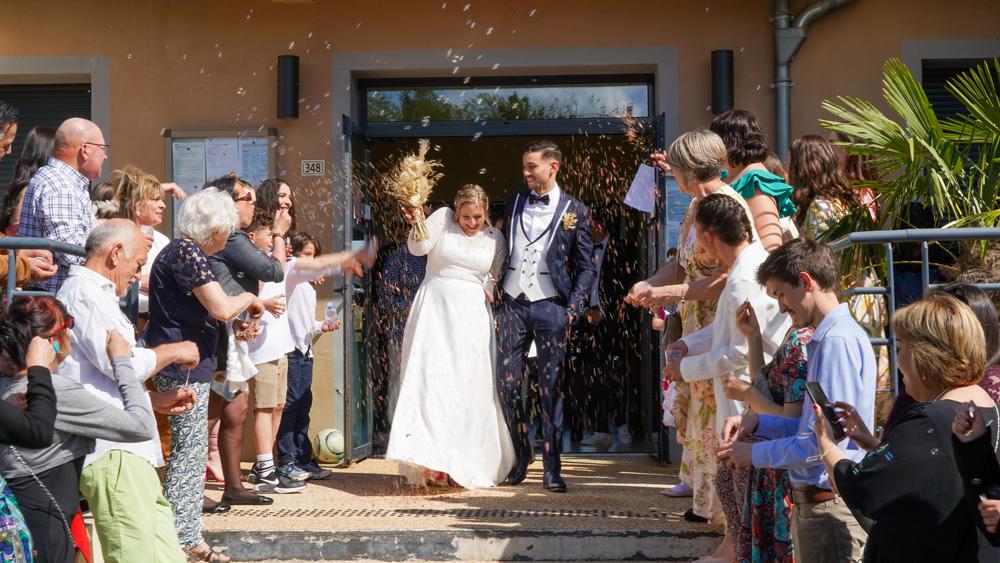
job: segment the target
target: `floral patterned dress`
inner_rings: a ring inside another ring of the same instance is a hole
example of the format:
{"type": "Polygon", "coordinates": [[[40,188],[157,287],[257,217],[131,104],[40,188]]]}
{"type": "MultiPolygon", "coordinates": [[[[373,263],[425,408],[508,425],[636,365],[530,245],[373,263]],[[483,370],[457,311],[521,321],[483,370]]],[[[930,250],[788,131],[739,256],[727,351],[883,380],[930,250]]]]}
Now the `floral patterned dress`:
{"type": "MultiPolygon", "coordinates": [[[[723,515],[715,489],[717,438],[715,430],[716,405],[713,387],[713,380],[709,379],[690,383],[680,382],[675,383],[676,396],[671,410],[677,425],[678,441],[684,446],[679,473],[681,481],[689,484],[693,491],[693,511],[698,515],[706,518],[719,520],[723,515]]],[[[684,269],[686,283],[709,277],[718,266],[717,262],[711,260],[697,244],[693,220],[698,200],[691,200],[681,227],[678,254],[678,264],[684,269]]],[[[714,318],[717,302],[713,301],[685,301],[681,307],[682,334],[686,336],[710,324],[714,318]]],[[[749,215],[750,211],[742,197],[727,185],[714,192],[728,195],[741,203],[749,215]]]]}
{"type": "MultiPolygon", "coordinates": [[[[848,207],[839,201],[818,197],[813,200],[807,210],[802,227],[802,237],[817,239],[849,213],[848,207]]],[[[887,314],[885,302],[880,296],[868,295],[857,295],[849,298],[848,305],[852,316],[866,331],[871,337],[880,338],[884,336],[884,325],[887,314]]],[[[889,371],[888,348],[881,346],[876,349],[878,364],[878,372],[876,402],[876,436],[880,433],[892,409],[894,399],[891,389],[891,379],[889,371]]],[[[874,270],[862,270],[851,279],[842,279],[842,286],[846,288],[879,286],[881,282],[874,270]]]]}
{"type": "Polygon", "coordinates": [[[32,541],[27,525],[14,496],[4,479],[0,475],[0,563],[30,563],[32,559],[32,541]]]}
{"type": "MultiPolygon", "coordinates": [[[[740,521],[735,537],[736,562],[740,563],[793,562],[790,528],[790,510],[784,499],[791,489],[787,471],[782,469],[754,468],[750,473],[740,521]]],[[[775,354],[771,362],[762,368],[762,373],[766,375],[767,385],[772,401],[779,405],[803,400],[807,373],[807,355],[806,346],[813,336],[813,328],[807,327],[792,330],[782,346],[775,354]]]]}

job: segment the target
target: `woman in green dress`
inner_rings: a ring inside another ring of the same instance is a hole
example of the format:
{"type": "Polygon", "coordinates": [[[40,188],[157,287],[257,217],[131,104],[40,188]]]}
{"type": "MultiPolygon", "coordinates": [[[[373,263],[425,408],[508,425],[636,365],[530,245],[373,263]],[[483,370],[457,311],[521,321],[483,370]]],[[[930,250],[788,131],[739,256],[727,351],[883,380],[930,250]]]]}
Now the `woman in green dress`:
{"type": "Polygon", "coordinates": [[[753,216],[755,228],[765,248],[771,252],[784,242],[797,237],[798,233],[792,218],[797,212],[796,204],[792,199],[793,188],[781,177],[769,172],[765,164],[769,152],[765,135],[760,128],[754,115],[746,110],[735,109],[722,113],[712,121],[710,129],[721,137],[727,149],[726,179],[731,187],[747,201],[753,216]]]}

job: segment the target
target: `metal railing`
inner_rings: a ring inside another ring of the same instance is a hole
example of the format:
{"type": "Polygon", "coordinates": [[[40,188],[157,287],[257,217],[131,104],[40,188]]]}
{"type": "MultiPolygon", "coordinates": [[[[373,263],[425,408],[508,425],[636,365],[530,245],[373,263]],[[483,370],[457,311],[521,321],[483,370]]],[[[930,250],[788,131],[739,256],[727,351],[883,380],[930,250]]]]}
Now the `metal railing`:
{"type": "Polygon", "coordinates": [[[0,251],[6,250],[8,258],[8,275],[4,310],[14,298],[20,296],[43,295],[51,295],[51,293],[43,291],[20,290],[16,289],[16,250],[26,249],[31,250],[48,250],[54,253],[59,253],[82,257],[86,255],[83,247],[76,245],[44,238],[28,237],[0,237],[0,251]]]}
{"type": "MultiPolygon", "coordinates": [[[[898,374],[896,367],[896,341],[891,322],[896,310],[893,244],[908,243],[919,243],[921,248],[920,272],[922,293],[941,284],[930,284],[929,242],[977,241],[1000,240],[1000,228],[941,228],[937,229],[914,229],[856,232],[831,242],[831,246],[836,252],[852,246],[881,244],[885,246],[886,277],[885,286],[855,288],[844,292],[845,298],[857,295],[873,295],[886,297],[888,317],[885,328],[886,338],[871,338],[872,346],[889,346],[889,363],[893,395],[898,394],[899,387],[898,374]]],[[[1000,291],[1000,283],[972,284],[986,291],[1000,291]]]]}

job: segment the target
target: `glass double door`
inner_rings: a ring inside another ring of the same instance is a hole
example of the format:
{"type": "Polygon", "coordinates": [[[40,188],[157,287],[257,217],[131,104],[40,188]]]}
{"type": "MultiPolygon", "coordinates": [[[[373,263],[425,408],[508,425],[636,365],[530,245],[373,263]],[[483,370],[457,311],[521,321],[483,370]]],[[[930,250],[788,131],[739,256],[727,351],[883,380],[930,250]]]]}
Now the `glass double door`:
{"type": "MultiPolygon", "coordinates": [[[[388,379],[399,376],[389,372],[398,364],[387,357],[400,349],[386,344],[393,329],[376,302],[379,262],[369,276],[349,280],[345,287],[345,367],[344,402],[348,461],[357,461],[380,451],[389,432],[388,379]]],[[[344,142],[351,169],[351,188],[346,223],[352,246],[364,245],[374,238],[391,241],[400,222],[398,206],[378,192],[377,186],[387,164],[416,149],[416,138],[372,138],[344,115],[344,142]]],[[[446,175],[431,196],[436,203],[448,203],[461,183],[481,183],[496,205],[490,213],[499,217],[504,195],[522,187],[519,169],[521,147],[532,137],[483,137],[471,145],[466,138],[448,137],[431,139],[435,148],[432,157],[444,161],[446,175]]],[[[629,343],[629,371],[638,375],[628,378],[629,424],[634,433],[635,446],[621,451],[646,451],[667,458],[668,441],[660,439],[660,355],[657,348],[659,337],[651,332],[644,314],[637,310],[625,334],[629,343]]],[[[564,182],[574,187],[577,196],[589,202],[597,198],[604,207],[620,207],[621,197],[600,194],[597,183],[586,180],[587,164],[606,154],[617,155],[613,147],[625,143],[620,134],[596,137],[562,135],[554,138],[568,154],[583,155],[587,158],[569,157],[564,182]],[[587,183],[594,193],[585,193],[587,183]]],[[[644,214],[622,208],[618,236],[630,243],[638,272],[652,272],[675,241],[666,241],[664,230],[666,213],[661,196],[654,214],[644,214]]],[[[662,148],[665,141],[658,126],[656,146],[662,148]]],[[[582,453],[601,453],[587,448],[569,448],[582,453]]],[[[624,172],[621,184],[629,185],[624,172]]],[[[634,167],[627,165],[629,178],[634,167]]]]}

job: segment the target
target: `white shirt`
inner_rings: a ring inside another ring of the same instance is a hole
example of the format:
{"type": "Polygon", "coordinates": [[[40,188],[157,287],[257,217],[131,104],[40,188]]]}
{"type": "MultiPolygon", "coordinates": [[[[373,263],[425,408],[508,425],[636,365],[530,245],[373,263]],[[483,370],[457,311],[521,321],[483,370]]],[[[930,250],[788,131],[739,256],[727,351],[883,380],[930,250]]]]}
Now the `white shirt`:
{"type": "Polygon", "coordinates": [[[725,376],[731,375],[750,382],[747,338],[736,327],[735,311],[747,300],[751,302],[762,330],[762,340],[765,363],[769,361],[783,341],[792,321],[788,315],[780,312],[777,301],[768,296],[765,289],[756,281],[756,271],[769,254],[759,242],[754,242],[740,253],[729,270],[726,284],[719,299],[714,319],[709,325],[681,339],[688,346],[688,354],[680,363],[680,371],[684,381],[688,382],[712,379],[716,401],[716,430],[721,434],[726,418],[742,414],[744,409],[743,403],[726,398],[723,385],[725,376]]]}
{"type": "Polygon", "coordinates": [[[281,282],[268,282],[264,284],[259,296],[261,300],[266,300],[279,295],[286,295],[286,314],[276,318],[269,311],[265,311],[259,320],[260,332],[256,339],[248,342],[249,355],[254,365],[259,365],[277,360],[294,350],[287,313],[287,298],[285,281],[281,282]]]}
{"type": "MultiPolygon", "coordinates": [[[[561,188],[557,185],[547,194],[550,200],[547,205],[540,202],[536,203],[532,203],[526,201],[522,211],[520,221],[523,225],[524,231],[527,235],[530,241],[537,239],[548,227],[558,207],[561,195],[561,188]]],[[[511,228],[522,228],[515,216],[511,228]]],[[[531,192],[535,195],[538,193],[531,192]]]]}
{"type": "MultiPolygon", "coordinates": [[[[141,270],[141,274],[144,278],[149,276],[155,259],[162,250],[170,243],[170,239],[158,231],[153,230],[153,244],[149,251],[147,259],[141,270]]],[[[138,300],[138,305],[139,313],[149,313],[149,297],[148,293],[139,291],[138,300]]]]}
{"type": "MultiPolygon", "coordinates": [[[[98,273],[85,267],[72,265],[66,280],[57,295],[75,321],[74,328],[70,331],[71,353],[58,368],[57,373],[80,383],[99,399],[123,410],[123,405],[110,360],[107,355],[107,331],[116,329],[126,341],[133,345],[132,365],[139,380],[144,382],[151,377],[156,366],[156,352],[145,348],[135,348],[134,327],[121,311],[114,283],[98,273]]],[[[130,451],[158,467],[164,465],[158,435],[145,442],[133,443],[121,443],[97,439],[93,453],[85,457],[85,467],[110,450],[130,451]]]]}
{"type": "Polygon", "coordinates": [[[339,267],[325,272],[304,272],[295,268],[296,261],[294,259],[287,264],[285,280],[287,303],[286,315],[288,319],[294,349],[299,351],[307,357],[313,357],[312,346],[313,340],[322,330],[322,321],[315,320],[317,302],[315,288],[308,282],[320,277],[339,272],[339,267]]]}

